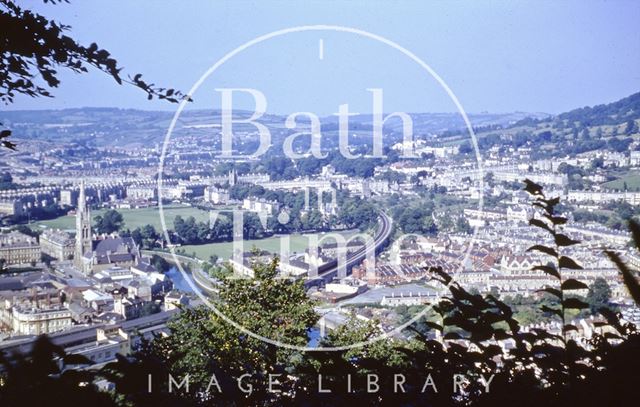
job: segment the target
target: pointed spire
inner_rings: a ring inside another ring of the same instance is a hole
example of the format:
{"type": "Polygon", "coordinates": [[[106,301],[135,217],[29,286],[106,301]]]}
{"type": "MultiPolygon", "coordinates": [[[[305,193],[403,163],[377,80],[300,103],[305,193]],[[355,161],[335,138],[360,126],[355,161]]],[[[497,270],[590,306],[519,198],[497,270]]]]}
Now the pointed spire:
{"type": "Polygon", "coordinates": [[[78,199],[76,218],[76,240],[75,261],[78,268],[83,271],[83,261],[82,259],[83,255],[92,249],[92,244],[91,221],[90,214],[86,202],[86,197],[85,184],[84,180],[81,180],[80,185],[80,191],[78,199]]]}
{"type": "Polygon", "coordinates": [[[80,183],[80,188],[78,200],[78,211],[85,212],[86,208],[85,182],[83,178],[80,183]]]}

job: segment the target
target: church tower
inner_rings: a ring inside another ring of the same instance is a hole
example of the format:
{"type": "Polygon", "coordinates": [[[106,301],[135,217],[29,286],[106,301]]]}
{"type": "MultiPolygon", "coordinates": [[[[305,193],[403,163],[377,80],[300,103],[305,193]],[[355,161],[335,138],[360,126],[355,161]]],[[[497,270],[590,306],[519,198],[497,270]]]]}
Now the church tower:
{"type": "Polygon", "coordinates": [[[233,186],[237,184],[238,180],[238,176],[236,171],[235,168],[234,168],[229,171],[229,175],[228,176],[229,180],[228,181],[230,186],[233,186]]]}
{"type": "Polygon", "coordinates": [[[90,211],[86,204],[85,185],[84,180],[81,180],[80,189],[76,214],[76,235],[75,264],[79,269],[84,271],[83,259],[83,255],[87,252],[92,250],[92,245],[91,222],[90,211]]]}

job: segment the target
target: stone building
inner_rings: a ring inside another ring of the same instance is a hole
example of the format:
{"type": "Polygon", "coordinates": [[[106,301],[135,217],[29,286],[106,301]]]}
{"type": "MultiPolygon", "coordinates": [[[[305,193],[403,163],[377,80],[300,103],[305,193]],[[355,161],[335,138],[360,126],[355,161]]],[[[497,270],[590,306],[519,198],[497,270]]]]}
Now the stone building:
{"type": "Polygon", "coordinates": [[[69,233],[56,229],[50,229],[43,232],[40,237],[41,252],[58,260],[68,260],[74,258],[75,248],[75,240],[69,233]]]}
{"type": "Polygon", "coordinates": [[[58,304],[36,307],[29,303],[15,304],[12,310],[12,315],[13,333],[16,335],[36,335],[47,334],[63,330],[71,326],[71,311],[62,305],[58,304]]]}
{"type": "Polygon", "coordinates": [[[214,204],[225,204],[229,203],[230,199],[230,193],[226,190],[217,188],[212,186],[207,186],[204,191],[204,196],[205,200],[214,204]]]}
{"type": "Polygon", "coordinates": [[[12,232],[0,234],[0,259],[4,259],[5,265],[13,265],[28,264],[41,261],[41,251],[40,246],[35,237],[30,236],[13,230],[12,232]]]}
{"type": "Polygon", "coordinates": [[[154,200],[154,201],[158,199],[158,191],[157,186],[153,185],[133,185],[126,188],[127,198],[132,199],[137,199],[154,200]]]}

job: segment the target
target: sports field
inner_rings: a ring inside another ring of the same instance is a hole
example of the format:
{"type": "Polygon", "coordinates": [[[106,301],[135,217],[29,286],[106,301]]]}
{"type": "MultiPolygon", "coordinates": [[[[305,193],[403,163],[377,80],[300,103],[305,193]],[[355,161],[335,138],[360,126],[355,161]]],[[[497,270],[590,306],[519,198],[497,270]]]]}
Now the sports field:
{"type": "MultiPolygon", "coordinates": [[[[233,242],[222,242],[220,243],[213,243],[201,245],[187,245],[179,247],[188,255],[196,254],[194,255],[203,260],[208,260],[211,255],[215,255],[223,259],[227,259],[231,257],[233,252],[233,242]]],[[[286,243],[277,236],[256,240],[248,240],[243,242],[243,251],[249,251],[254,247],[274,253],[280,253],[280,247],[286,243]]],[[[309,247],[311,234],[293,234],[289,236],[289,254],[302,253],[309,247]]],[[[341,234],[347,238],[358,231],[351,230],[342,232],[332,232],[341,234]]],[[[335,240],[328,238],[321,242],[331,242],[335,240]]],[[[318,239],[321,239],[322,234],[318,234],[318,239]]]]}

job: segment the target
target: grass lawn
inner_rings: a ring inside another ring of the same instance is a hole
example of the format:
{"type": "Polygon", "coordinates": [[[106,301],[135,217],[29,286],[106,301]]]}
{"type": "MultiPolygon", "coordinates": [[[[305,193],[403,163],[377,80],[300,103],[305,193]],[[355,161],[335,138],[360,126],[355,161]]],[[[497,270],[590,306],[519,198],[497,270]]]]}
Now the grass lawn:
{"type": "Polygon", "coordinates": [[[630,173],[616,180],[604,183],[601,186],[606,189],[623,191],[625,182],[626,182],[628,192],[629,191],[635,191],[640,190],[640,173],[630,173]]]}
{"type": "MultiPolygon", "coordinates": [[[[161,231],[161,225],[160,214],[157,207],[133,209],[118,209],[117,211],[123,215],[124,221],[124,228],[134,229],[149,224],[153,225],[158,231],[161,231]]],[[[168,228],[173,229],[173,219],[179,215],[185,218],[193,215],[197,221],[208,221],[209,217],[208,212],[192,207],[178,206],[170,207],[164,206],[164,212],[165,218],[168,228]]],[[[63,216],[55,219],[43,221],[35,221],[30,225],[33,229],[56,228],[66,230],[75,230],[75,216],[63,216]]],[[[106,210],[102,209],[91,212],[91,217],[102,215],[106,210]]]]}
{"type": "MultiPolygon", "coordinates": [[[[180,247],[188,255],[195,253],[196,257],[206,261],[210,256],[214,254],[223,259],[227,259],[231,257],[233,252],[233,242],[222,242],[220,243],[213,243],[201,245],[185,245],[180,247]]],[[[254,247],[274,253],[280,253],[281,237],[272,237],[256,240],[250,240],[244,241],[244,251],[249,251],[254,247]]],[[[290,253],[303,253],[309,246],[310,242],[309,235],[305,234],[294,234],[289,236],[290,240],[289,249],[290,253]]],[[[339,232],[346,238],[358,232],[350,229],[350,231],[339,232]]],[[[333,239],[326,239],[322,242],[331,242],[333,239]]]]}
{"type": "MultiPolygon", "coordinates": [[[[160,215],[157,207],[152,208],[132,209],[117,209],[124,217],[124,228],[134,229],[149,224],[153,225],[157,230],[161,231],[160,215]]],[[[222,242],[199,245],[187,245],[180,247],[189,255],[195,253],[198,258],[206,260],[213,254],[226,259],[232,255],[232,242],[222,242]]],[[[179,206],[165,207],[164,211],[168,229],[173,229],[173,219],[179,215],[185,218],[193,215],[197,221],[208,221],[210,213],[196,208],[179,206]]],[[[73,231],[75,227],[75,216],[64,216],[51,220],[33,222],[30,226],[32,229],[41,230],[45,228],[55,228],[73,231]]],[[[280,237],[272,237],[244,242],[244,250],[248,251],[255,247],[275,253],[280,253],[280,237]]],[[[294,234],[290,236],[290,253],[301,253],[309,247],[309,235],[294,234]]],[[[355,234],[357,230],[339,232],[347,238],[355,234]]],[[[93,218],[106,212],[102,209],[90,212],[93,218]]],[[[332,241],[326,238],[323,242],[332,241]]]]}

